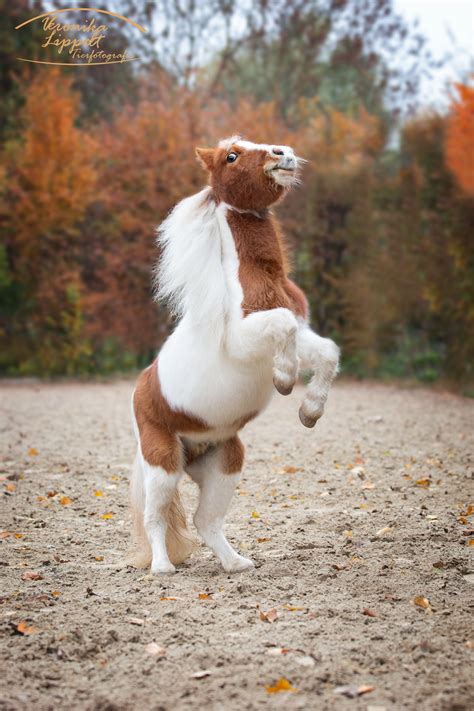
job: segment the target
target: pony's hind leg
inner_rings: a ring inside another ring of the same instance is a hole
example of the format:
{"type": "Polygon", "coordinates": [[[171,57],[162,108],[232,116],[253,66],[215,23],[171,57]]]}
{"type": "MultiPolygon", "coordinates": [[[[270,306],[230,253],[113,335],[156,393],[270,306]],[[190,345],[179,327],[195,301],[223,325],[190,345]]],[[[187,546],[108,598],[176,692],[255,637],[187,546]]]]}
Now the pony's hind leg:
{"type": "Polygon", "coordinates": [[[151,549],[151,572],[155,574],[176,572],[174,565],[183,562],[196,547],[187,529],[184,509],[179,495],[178,484],[183,472],[182,447],[178,437],[153,422],[143,419],[139,427],[139,456],[142,477],[143,527],[151,549]]]}
{"type": "Polygon", "coordinates": [[[331,384],[338,370],[339,356],[339,347],[331,340],[315,334],[306,324],[300,327],[297,337],[297,350],[302,370],[309,370],[314,373],[306,389],[304,399],[299,411],[299,416],[303,425],[307,427],[313,427],[322,415],[331,384]]]}
{"type": "Polygon", "coordinates": [[[129,563],[135,567],[140,568],[145,568],[150,565],[152,558],[151,547],[144,526],[144,512],[145,502],[144,479],[141,451],[138,447],[132,471],[130,486],[130,499],[133,527],[134,548],[129,556],[129,563]]]}
{"type": "Polygon", "coordinates": [[[144,517],[144,527],[151,546],[152,553],[151,574],[174,573],[176,569],[169,559],[166,543],[166,537],[168,526],[168,513],[177,489],[181,474],[169,472],[159,466],[152,466],[143,459],[144,488],[145,494],[144,517]]]}
{"type": "Polygon", "coordinates": [[[224,518],[239,480],[243,461],[243,446],[238,437],[234,437],[212,449],[210,453],[200,458],[187,468],[188,473],[199,486],[200,490],[199,504],[194,517],[195,526],[205,543],[215,554],[227,572],[239,572],[253,567],[253,562],[237,553],[228,541],[223,531],[224,518]]]}

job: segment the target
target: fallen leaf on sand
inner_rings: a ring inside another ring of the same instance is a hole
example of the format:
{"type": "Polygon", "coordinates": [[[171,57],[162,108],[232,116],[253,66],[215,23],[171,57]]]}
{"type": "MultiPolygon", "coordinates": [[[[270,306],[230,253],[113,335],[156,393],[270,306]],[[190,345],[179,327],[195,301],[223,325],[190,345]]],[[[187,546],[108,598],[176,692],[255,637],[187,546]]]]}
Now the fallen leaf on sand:
{"type": "Polygon", "coordinates": [[[382,537],[392,532],[392,527],[386,526],[376,532],[376,537],[382,537]]]}
{"type": "Polygon", "coordinates": [[[213,593],[199,593],[198,595],[198,599],[203,600],[210,599],[212,594],[213,593]]]}
{"type": "Polygon", "coordinates": [[[271,538],[261,537],[263,538],[257,538],[257,542],[259,543],[263,543],[267,542],[271,540],[271,538]]]}
{"type": "Polygon", "coordinates": [[[416,480],[415,485],[422,488],[427,488],[430,486],[431,482],[430,478],[424,477],[426,478],[421,478],[416,480]]]}
{"type": "Polygon", "coordinates": [[[26,622],[25,621],[21,621],[21,622],[17,624],[16,629],[17,632],[23,635],[29,635],[37,633],[40,631],[36,626],[30,625],[26,622]]]}
{"type": "Polygon", "coordinates": [[[62,496],[59,501],[62,506],[67,506],[71,504],[72,502],[72,500],[67,496],[62,496]]]}
{"type": "Polygon", "coordinates": [[[474,539],[471,539],[467,541],[467,545],[470,546],[474,546],[474,539]]]}
{"type": "Polygon", "coordinates": [[[32,447],[28,450],[28,456],[33,457],[38,456],[38,451],[36,448],[32,447]]]}
{"type": "Polygon", "coordinates": [[[96,556],[94,556],[94,559],[99,562],[104,560],[104,557],[100,555],[96,556]]]}
{"type": "Polygon", "coordinates": [[[51,594],[53,597],[58,598],[60,597],[62,593],[59,591],[52,591],[51,594]]]}
{"type": "Polygon", "coordinates": [[[351,530],[345,530],[343,533],[343,534],[346,538],[351,539],[353,538],[353,531],[351,530]]]}
{"type": "Polygon", "coordinates": [[[304,469],[299,467],[295,467],[290,465],[283,467],[282,472],[283,473],[292,474],[296,473],[300,471],[304,471],[304,469]]]}
{"type": "Polygon", "coordinates": [[[8,483],[5,488],[6,491],[10,493],[14,493],[16,490],[16,484],[12,483],[8,483]]]}
{"type": "Polygon", "coordinates": [[[113,517],[113,512],[107,512],[103,514],[99,517],[105,520],[112,519],[113,517]]]}
{"type": "Polygon", "coordinates": [[[369,693],[375,690],[375,687],[370,685],[362,685],[358,687],[358,691],[359,695],[363,695],[364,694],[369,693]]]}
{"type": "Polygon", "coordinates": [[[264,621],[265,622],[273,623],[278,617],[278,612],[276,608],[271,608],[271,609],[265,612],[266,611],[260,611],[260,620],[264,621]]]}
{"type": "Polygon", "coordinates": [[[128,620],[132,625],[143,626],[144,624],[144,619],[140,618],[132,617],[128,620]]]}
{"type": "Polygon", "coordinates": [[[58,492],[53,490],[48,492],[47,493],[47,497],[50,498],[54,498],[57,494],[58,492]]]}
{"type": "Polygon", "coordinates": [[[95,490],[93,493],[94,496],[97,497],[101,497],[103,496],[103,492],[99,490],[95,490]]]}
{"type": "Polygon", "coordinates": [[[427,611],[427,612],[431,612],[431,606],[429,601],[426,597],[420,596],[415,596],[412,601],[414,605],[423,609],[427,611]]]}
{"type": "Polygon", "coordinates": [[[267,693],[291,692],[298,691],[287,679],[282,677],[272,686],[265,686],[267,693]]]}
{"type": "Polygon", "coordinates": [[[290,611],[304,611],[307,609],[304,607],[300,607],[291,605],[287,603],[283,605],[284,608],[290,611]]]}
{"type": "Polygon", "coordinates": [[[368,685],[354,686],[339,686],[334,689],[334,693],[343,695],[349,698],[355,698],[364,694],[374,691],[375,687],[368,685]]]}
{"type": "Polygon", "coordinates": [[[22,580],[29,580],[34,581],[43,579],[43,576],[39,573],[31,571],[27,571],[22,574],[22,580]]]}
{"type": "Polygon", "coordinates": [[[197,679],[201,679],[207,677],[208,677],[212,674],[211,670],[201,670],[196,672],[191,675],[191,678],[197,679]]]}
{"type": "Polygon", "coordinates": [[[256,519],[260,519],[260,515],[257,511],[253,511],[251,515],[252,518],[256,519]]]}
{"type": "Polygon", "coordinates": [[[166,648],[159,646],[156,642],[151,642],[145,646],[145,652],[151,656],[158,658],[162,657],[166,655],[166,648]]]}
{"type": "Polygon", "coordinates": [[[160,597],[160,601],[182,601],[183,599],[183,598],[172,596],[167,596],[165,597],[160,597]]]}

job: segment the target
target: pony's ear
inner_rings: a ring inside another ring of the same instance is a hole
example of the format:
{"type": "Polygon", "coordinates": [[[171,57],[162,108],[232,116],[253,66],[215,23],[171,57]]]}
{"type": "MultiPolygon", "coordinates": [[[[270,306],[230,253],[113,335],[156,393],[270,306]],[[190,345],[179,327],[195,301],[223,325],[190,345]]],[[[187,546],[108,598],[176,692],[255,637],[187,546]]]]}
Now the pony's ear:
{"type": "Polygon", "coordinates": [[[210,172],[214,169],[215,155],[215,149],[201,148],[195,148],[195,153],[198,160],[200,162],[204,169],[210,172]]]}

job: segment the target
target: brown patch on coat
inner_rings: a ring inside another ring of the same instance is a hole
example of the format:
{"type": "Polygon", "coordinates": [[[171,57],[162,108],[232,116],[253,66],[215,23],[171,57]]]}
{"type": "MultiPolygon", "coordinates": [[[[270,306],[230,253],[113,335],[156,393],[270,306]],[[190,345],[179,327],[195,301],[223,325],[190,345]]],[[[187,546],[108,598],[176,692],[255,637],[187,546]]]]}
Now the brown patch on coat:
{"type": "Polygon", "coordinates": [[[203,421],[182,411],[172,409],[162,394],[157,371],[157,359],[139,376],[133,402],[135,415],[139,431],[142,454],[147,462],[153,466],[160,466],[168,472],[175,472],[181,470],[183,462],[182,445],[177,432],[201,433],[210,430],[209,426],[203,421]]]}
{"type": "Polygon", "coordinates": [[[255,418],[259,413],[258,411],[255,411],[251,413],[240,418],[239,418],[233,423],[237,431],[238,431],[243,428],[246,424],[255,418]]]}
{"type": "Polygon", "coordinates": [[[240,472],[243,466],[245,450],[243,443],[238,436],[236,436],[225,441],[222,446],[222,471],[226,474],[234,474],[240,472]]]}
{"type": "Polygon", "coordinates": [[[245,314],[281,307],[292,310],[296,314],[305,317],[307,310],[306,298],[299,288],[287,278],[288,260],[285,246],[276,221],[270,216],[262,218],[246,213],[240,213],[230,209],[227,214],[228,223],[232,232],[239,260],[239,278],[244,294],[242,309],[245,314]]]}
{"type": "Polygon", "coordinates": [[[309,315],[309,308],[308,301],[303,291],[293,282],[287,278],[284,284],[284,288],[291,303],[291,310],[298,316],[308,321],[309,315]]]}

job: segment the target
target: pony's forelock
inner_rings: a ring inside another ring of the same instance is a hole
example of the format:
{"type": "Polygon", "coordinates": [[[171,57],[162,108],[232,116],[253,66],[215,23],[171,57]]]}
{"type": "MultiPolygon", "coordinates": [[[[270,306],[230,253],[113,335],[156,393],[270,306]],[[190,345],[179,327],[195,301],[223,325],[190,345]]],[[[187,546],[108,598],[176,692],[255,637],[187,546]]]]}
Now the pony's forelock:
{"type": "Polygon", "coordinates": [[[218,148],[229,150],[233,144],[234,144],[242,140],[242,136],[236,134],[226,138],[220,140],[218,144],[218,148]]]}

